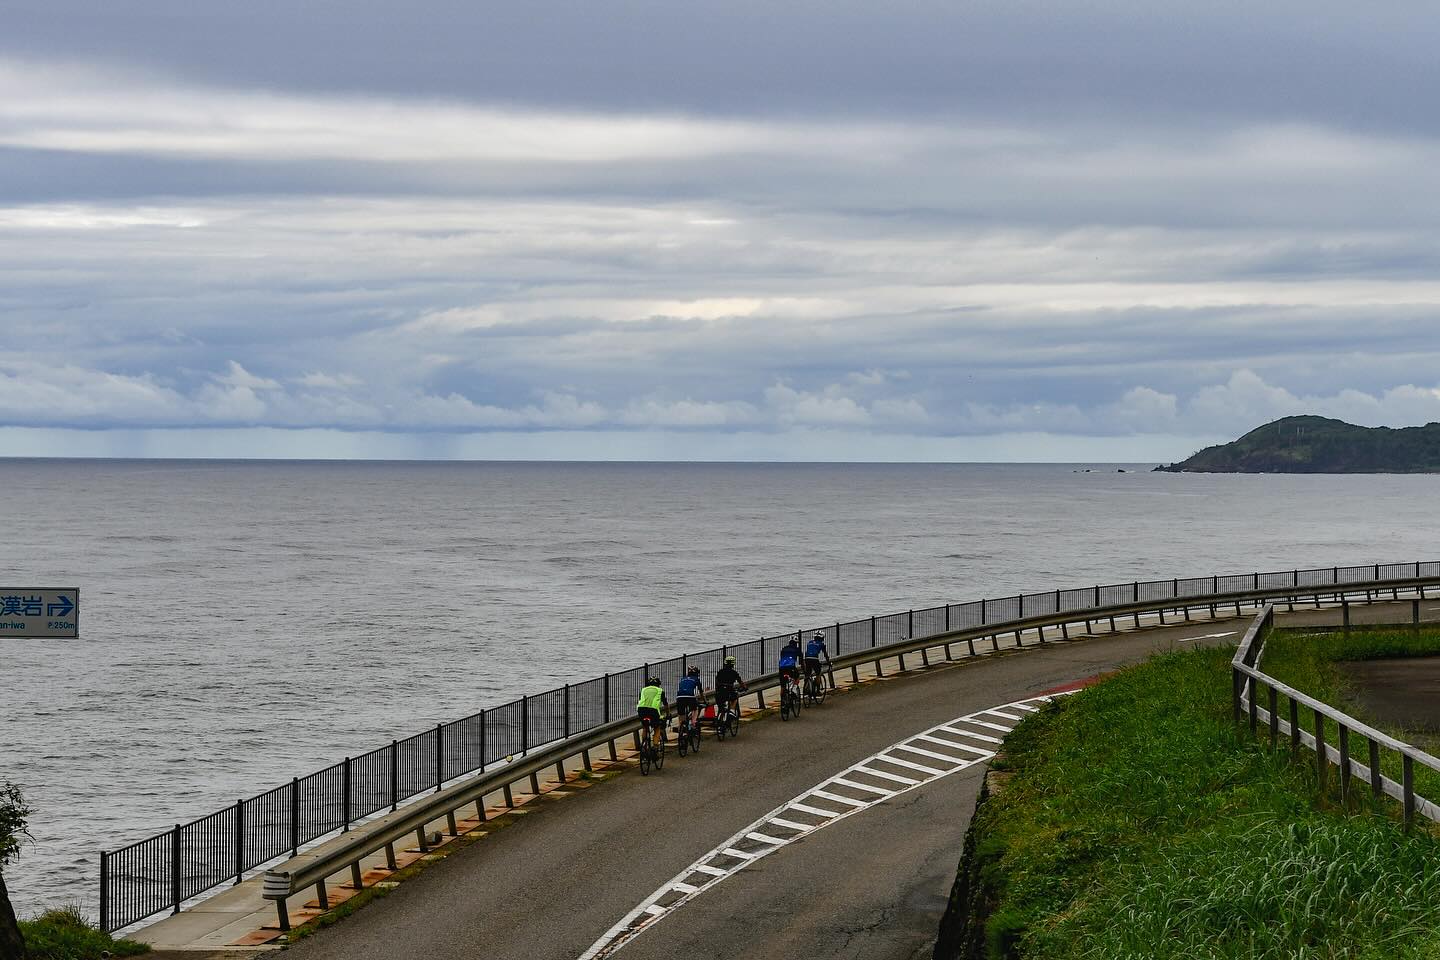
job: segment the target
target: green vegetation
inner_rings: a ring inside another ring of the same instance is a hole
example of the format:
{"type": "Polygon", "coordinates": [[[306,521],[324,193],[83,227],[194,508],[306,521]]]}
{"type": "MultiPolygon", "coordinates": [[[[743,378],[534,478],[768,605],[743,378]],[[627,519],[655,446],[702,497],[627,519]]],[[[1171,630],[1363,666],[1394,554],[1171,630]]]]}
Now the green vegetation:
{"type": "Polygon", "coordinates": [[[1180,462],[1156,470],[1168,472],[1279,473],[1440,473],[1440,423],[1396,429],[1386,427],[1368,428],[1317,416],[1294,416],[1265,424],[1230,443],[1209,447],[1180,462]]]}
{"type": "Polygon", "coordinates": [[[1440,841],[1422,831],[1406,837],[1388,806],[1378,815],[1344,816],[1331,798],[1316,796],[1313,764],[1297,764],[1231,724],[1228,650],[1198,650],[1161,656],[1088,689],[1027,720],[1005,741],[1007,782],[977,813],[975,865],[992,906],[985,930],[990,956],[1036,958],[1354,958],[1406,960],[1440,956],[1440,841]]]}
{"type": "Polygon", "coordinates": [[[150,951],[148,945],[127,940],[113,939],[88,922],[78,909],[72,907],[48,911],[33,920],[20,922],[20,926],[26,941],[29,960],[98,960],[105,955],[119,957],[140,955],[150,951]]]}

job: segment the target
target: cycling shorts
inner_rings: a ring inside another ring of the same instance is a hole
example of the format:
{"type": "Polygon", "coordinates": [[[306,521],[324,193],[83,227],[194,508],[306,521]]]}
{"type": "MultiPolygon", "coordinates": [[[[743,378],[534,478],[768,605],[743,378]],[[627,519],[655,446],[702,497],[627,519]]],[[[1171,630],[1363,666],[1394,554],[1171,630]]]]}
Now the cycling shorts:
{"type": "Polygon", "coordinates": [[[676,697],[675,704],[677,715],[682,715],[688,710],[694,710],[698,708],[698,699],[695,697],[676,697]]]}
{"type": "Polygon", "coordinates": [[[787,666],[779,668],[779,675],[783,678],[788,676],[792,679],[797,678],[797,668],[794,666],[787,666]]]}
{"type": "Polygon", "coordinates": [[[662,719],[658,709],[643,707],[638,709],[638,715],[641,720],[649,719],[653,725],[659,727],[662,723],[662,719]]]}
{"type": "Polygon", "coordinates": [[[819,658],[806,658],[804,662],[807,673],[819,673],[821,668],[821,662],[819,658]]]}
{"type": "Polygon", "coordinates": [[[738,698],[738,688],[732,685],[716,687],[716,700],[717,704],[725,704],[738,698]]]}

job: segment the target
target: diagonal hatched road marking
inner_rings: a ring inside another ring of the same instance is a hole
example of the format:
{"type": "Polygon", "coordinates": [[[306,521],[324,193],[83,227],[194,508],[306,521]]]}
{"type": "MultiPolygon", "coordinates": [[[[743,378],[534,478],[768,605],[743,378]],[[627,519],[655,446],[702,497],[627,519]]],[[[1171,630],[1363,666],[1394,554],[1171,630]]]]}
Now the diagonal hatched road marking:
{"type": "MultiPolygon", "coordinates": [[[[979,717],[1022,717],[1067,691],[1014,702],[969,714],[926,729],[856,763],[799,794],[731,836],[659,888],[596,941],[578,960],[601,960],[612,955],[653,924],[697,896],[769,854],[844,819],[893,798],[993,758],[994,752],[935,738],[937,732],[959,733],[951,726],[968,723],[1008,734],[1012,728],[979,717]],[[896,756],[898,750],[955,765],[942,770],[896,756]],[[892,791],[856,782],[855,776],[868,776],[897,784],[892,791]],[[873,767],[880,761],[914,772],[914,777],[888,773],[873,767]],[[785,818],[796,811],[821,820],[809,826],[785,818]],[[802,802],[813,798],[842,809],[828,810],[802,802]],[[863,799],[835,793],[834,788],[865,794],[863,799]],[[937,744],[965,756],[942,753],[937,744]]],[[[985,735],[983,741],[999,744],[999,738],[985,735]]]]}

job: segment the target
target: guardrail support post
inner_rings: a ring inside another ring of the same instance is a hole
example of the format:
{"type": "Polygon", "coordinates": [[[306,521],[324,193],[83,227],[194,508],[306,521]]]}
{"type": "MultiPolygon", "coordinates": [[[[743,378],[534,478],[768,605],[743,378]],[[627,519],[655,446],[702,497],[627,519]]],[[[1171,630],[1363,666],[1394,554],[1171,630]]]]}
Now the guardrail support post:
{"type": "Polygon", "coordinates": [[[292,857],[298,855],[298,848],[300,844],[298,778],[292,778],[291,791],[290,822],[290,829],[292,853],[292,857]]]}
{"type": "Polygon", "coordinates": [[[1339,767],[1341,804],[1343,810],[1348,807],[1351,768],[1348,729],[1343,722],[1338,724],[1338,740],[1340,759],[1339,767]]]}
{"type": "Polygon", "coordinates": [[[329,909],[328,891],[326,889],[324,880],[323,878],[316,883],[317,901],[322,911],[329,909]]]}
{"type": "Polygon", "coordinates": [[[1327,760],[1324,736],[1324,717],[1320,710],[1314,708],[1313,713],[1315,728],[1315,745],[1317,757],[1317,784],[1318,790],[1323,800],[1326,790],[1327,760]]]}
{"type": "Polygon", "coordinates": [[[1257,681],[1252,677],[1247,677],[1248,705],[1248,718],[1249,732],[1253,738],[1257,729],[1258,711],[1257,691],[1258,693],[1257,681]]]}
{"type": "Polygon", "coordinates": [[[390,789],[392,805],[392,812],[398,809],[398,741],[392,739],[390,754],[390,789]]]}
{"type": "Polygon", "coordinates": [[[1292,698],[1289,701],[1289,718],[1292,762],[1298,762],[1301,745],[1301,731],[1299,723],[1299,706],[1297,701],[1292,698]]]}
{"type": "Polygon", "coordinates": [[[244,818],[244,800],[237,800],[235,807],[235,834],[234,838],[235,854],[234,860],[235,874],[235,884],[239,884],[242,880],[245,867],[244,850],[245,831],[244,818]]]}
{"type": "Polygon", "coordinates": [[[178,914],[180,910],[181,896],[181,872],[180,825],[176,824],[173,829],[172,834],[171,867],[171,891],[173,906],[172,914],[178,914]]]}
{"type": "Polygon", "coordinates": [[[277,913],[279,928],[282,932],[288,932],[291,928],[288,914],[287,903],[284,898],[276,899],[277,913]]]}
{"type": "Polygon", "coordinates": [[[514,808],[515,806],[511,784],[508,783],[503,786],[503,794],[507,808],[514,808]]]}
{"type": "Polygon", "coordinates": [[[1407,833],[1412,829],[1415,815],[1416,804],[1414,789],[1413,762],[1409,755],[1402,755],[1402,786],[1404,817],[1404,827],[1407,833]]]}
{"type": "Polygon", "coordinates": [[[1370,738],[1368,745],[1370,780],[1371,791],[1373,796],[1378,799],[1383,792],[1380,767],[1379,743],[1370,738]]]}
{"type": "Polygon", "coordinates": [[[532,794],[539,795],[540,791],[538,780],[538,775],[535,773],[531,773],[529,779],[532,794]]]}
{"type": "Polygon", "coordinates": [[[399,870],[393,842],[388,842],[385,846],[387,869],[392,872],[399,870]]]}
{"type": "Polygon", "coordinates": [[[446,814],[447,825],[449,834],[452,838],[458,836],[458,828],[454,810],[449,810],[446,814]]]}
{"type": "Polygon", "coordinates": [[[101,931],[106,933],[110,932],[109,921],[109,910],[108,853],[102,851],[100,855],[100,892],[99,915],[99,927],[101,931]]]}
{"type": "Polygon", "coordinates": [[[351,863],[351,882],[352,888],[358,891],[364,889],[363,880],[363,875],[360,866],[359,860],[351,863]]]}
{"type": "Polygon", "coordinates": [[[852,665],[852,683],[857,684],[859,683],[858,669],[858,665],[852,665]]]}
{"type": "Polygon", "coordinates": [[[1277,706],[1277,691],[1273,686],[1268,688],[1268,704],[1270,748],[1272,752],[1276,749],[1278,740],[1279,720],[1277,706]]]}

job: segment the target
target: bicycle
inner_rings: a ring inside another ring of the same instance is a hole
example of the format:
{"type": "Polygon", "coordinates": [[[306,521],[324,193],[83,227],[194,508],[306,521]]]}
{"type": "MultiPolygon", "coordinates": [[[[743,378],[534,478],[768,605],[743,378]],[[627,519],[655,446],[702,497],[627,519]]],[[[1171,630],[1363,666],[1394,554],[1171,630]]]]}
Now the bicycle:
{"type": "Polygon", "coordinates": [[[642,775],[648,775],[652,765],[658,772],[663,766],[665,752],[665,742],[663,720],[659,727],[652,727],[652,722],[647,718],[642,721],[642,735],[639,753],[640,768],[642,775]]]}
{"type": "Polygon", "coordinates": [[[781,717],[782,721],[788,720],[792,715],[798,718],[801,707],[801,697],[794,679],[790,676],[786,676],[782,681],[781,690],[781,717]]]}
{"type": "Polygon", "coordinates": [[[698,722],[692,721],[691,711],[687,710],[680,719],[677,741],[679,756],[684,757],[689,752],[699,752],[700,746],[700,727],[698,722]]]}
{"type": "Polygon", "coordinates": [[[727,735],[733,738],[738,737],[740,717],[738,706],[738,701],[725,698],[717,706],[715,725],[717,740],[723,741],[727,735]]]}
{"type": "Polygon", "coordinates": [[[804,700],[813,705],[823,704],[827,690],[827,684],[821,671],[817,670],[812,673],[807,673],[804,685],[804,700]]]}

